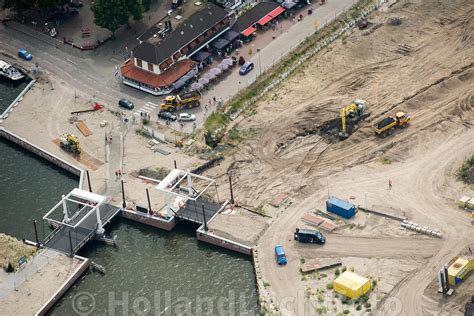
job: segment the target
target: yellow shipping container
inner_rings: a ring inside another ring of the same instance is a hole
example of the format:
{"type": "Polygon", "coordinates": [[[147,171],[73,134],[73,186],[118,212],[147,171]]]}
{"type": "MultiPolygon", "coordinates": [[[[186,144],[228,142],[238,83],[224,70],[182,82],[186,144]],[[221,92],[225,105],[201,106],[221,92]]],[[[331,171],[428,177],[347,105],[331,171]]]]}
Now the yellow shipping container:
{"type": "Polygon", "coordinates": [[[471,266],[469,260],[462,258],[458,258],[456,261],[451,264],[448,268],[448,277],[450,285],[455,285],[459,283],[470,271],[471,270],[471,266]]]}
{"type": "Polygon", "coordinates": [[[343,272],[338,278],[334,280],[333,285],[333,289],[338,293],[346,296],[352,299],[356,299],[365,294],[371,290],[371,284],[370,280],[355,273],[348,271],[343,272]]]}

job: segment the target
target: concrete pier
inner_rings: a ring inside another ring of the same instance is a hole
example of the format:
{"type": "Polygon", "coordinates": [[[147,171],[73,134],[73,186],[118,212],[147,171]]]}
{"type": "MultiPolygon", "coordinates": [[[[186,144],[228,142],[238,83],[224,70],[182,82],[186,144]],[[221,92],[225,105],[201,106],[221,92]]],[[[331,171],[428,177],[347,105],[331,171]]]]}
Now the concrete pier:
{"type": "Polygon", "coordinates": [[[29,260],[21,270],[15,273],[8,274],[2,271],[0,278],[0,304],[3,315],[44,315],[75,282],[89,266],[89,260],[78,256],[71,258],[62,253],[48,249],[42,249],[37,252],[33,258],[29,260]]]}

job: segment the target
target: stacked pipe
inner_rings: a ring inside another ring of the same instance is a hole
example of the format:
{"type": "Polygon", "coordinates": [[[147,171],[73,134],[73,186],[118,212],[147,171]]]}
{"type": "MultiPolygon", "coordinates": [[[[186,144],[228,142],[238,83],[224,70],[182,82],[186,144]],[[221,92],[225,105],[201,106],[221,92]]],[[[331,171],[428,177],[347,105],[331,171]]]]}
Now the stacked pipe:
{"type": "Polygon", "coordinates": [[[439,238],[442,238],[442,233],[437,229],[430,229],[429,227],[425,226],[421,226],[418,224],[407,220],[403,220],[400,227],[410,230],[427,235],[439,238]]]}
{"type": "Polygon", "coordinates": [[[447,265],[446,265],[439,271],[438,276],[438,281],[440,289],[440,292],[444,294],[442,295],[446,295],[448,292],[450,288],[449,284],[448,269],[447,265]]]}

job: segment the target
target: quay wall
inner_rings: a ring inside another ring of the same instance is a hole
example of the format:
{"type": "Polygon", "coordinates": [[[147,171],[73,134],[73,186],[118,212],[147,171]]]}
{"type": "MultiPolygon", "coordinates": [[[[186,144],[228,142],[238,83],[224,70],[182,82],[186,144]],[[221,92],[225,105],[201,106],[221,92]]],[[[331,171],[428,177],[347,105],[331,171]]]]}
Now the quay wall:
{"type": "Polygon", "coordinates": [[[5,110],[4,112],[0,114],[0,120],[6,119],[8,117],[8,113],[10,113],[14,107],[18,104],[19,100],[24,96],[33,85],[36,82],[33,78],[29,83],[12,102],[5,110]]]}
{"type": "Polygon", "coordinates": [[[170,231],[176,226],[177,222],[175,217],[167,221],[159,218],[148,215],[148,214],[130,210],[122,209],[120,215],[122,217],[133,221],[138,222],[168,231],[170,231]]]}
{"type": "Polygon", "coordinates": [[[10,131],[9,131],[2,127],[0,127],[0,136],[35,154],[40,157],[69,172],[70,173],[79,177],[79,188],[82,188],[84,174],[84,170],[76,166],[53,154],[35,145],[28,141],[24,138],[22,138],[10,131]]]}
{"type": "Polygon", "coordinates": [[[89,266],[91,261],[89,259],[75,255],[74,258],[83,262],[80,265],[74,272],[69,279],[64,282],[61,286],[53,295],[40,309],[35,315],[42,316],[46,314],[54,305],[65,293],[86,270],[89,266]]]}

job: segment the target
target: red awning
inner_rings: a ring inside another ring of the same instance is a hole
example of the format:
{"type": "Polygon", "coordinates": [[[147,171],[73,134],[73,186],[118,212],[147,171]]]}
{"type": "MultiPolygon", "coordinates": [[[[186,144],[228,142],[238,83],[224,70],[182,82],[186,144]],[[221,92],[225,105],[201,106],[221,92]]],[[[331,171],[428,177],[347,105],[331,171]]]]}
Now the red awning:
{"type": "Polygon", "coordinates": [[[285,8],[284,8],[280,6],[270,12],[268,15],[274,18],[278,16],[285,11],[285,8]]]}
{"type": "Polygon", "coordinates": [[[269,15],[266,15],[257,22],[259,25],[263,26],[269,22],[269,21],[273,19],[273,17],[269,15]]]}
{"type": "Polygon", "coordinates": [[[241,33],[242,35],[247,37],[254,33],[255,31],[256,33],[256,28],[255,28],[251,26],[252,27],[250,27],[246,29],[242,32],[241,33]]]}

